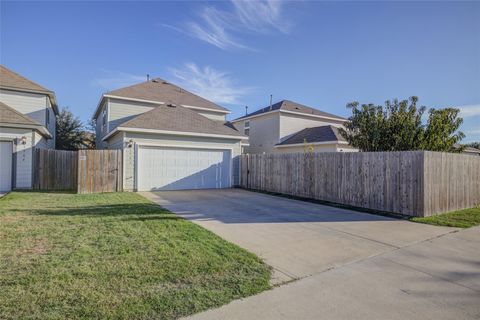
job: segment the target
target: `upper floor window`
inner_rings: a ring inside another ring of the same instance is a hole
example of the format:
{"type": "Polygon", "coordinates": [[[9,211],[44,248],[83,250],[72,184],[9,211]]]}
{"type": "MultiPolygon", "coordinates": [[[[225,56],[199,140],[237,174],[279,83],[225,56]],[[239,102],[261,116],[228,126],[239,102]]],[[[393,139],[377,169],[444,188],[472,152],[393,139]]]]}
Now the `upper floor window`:
{"type": "Polygon", "coordinates": [[[102,115],[102,129],[105,128],[107,121],[107,114],[105,109],[104,108],[102,115]]]}
{"type": "Polygon", "coordinates": [[[48,125],[50,122],[50,112],[48,108],[46,110],[46,124],[48,125]]]}
{"type": "Polygon", "coordinates": [[[248,120],[246,120],[244,124],[244,134],[247,136],[249,136],[250,128],[250,121],[248,120]]]}

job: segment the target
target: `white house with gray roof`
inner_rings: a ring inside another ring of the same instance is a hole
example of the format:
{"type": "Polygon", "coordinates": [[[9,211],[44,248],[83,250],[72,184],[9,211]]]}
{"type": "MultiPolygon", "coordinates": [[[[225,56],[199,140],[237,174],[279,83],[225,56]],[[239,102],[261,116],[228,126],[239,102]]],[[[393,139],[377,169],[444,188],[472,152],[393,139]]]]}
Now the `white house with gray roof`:
{"type": "Polygon", "coordinates": [[[239,156],[242,150],[242,140],[247,138],[226,122],[228,110],[216,104],[164,80],[158,78],[103,94],[93,116],[96,122],[97,148],[122,149],[124,161],[124,190],[139,191],[220,188],[227,188],[239,183],[239,156]]]}
{"type": "Polygon", "coordinates": [[[57,103],[53,92],[3,66],[0,66],[0,192],[7,192],[13,189],[32,189],[33,165],[33,148],[55,148],[55,118],[58,113],[57,103]]]}
{"type": "Polygon", "coordinates": [[[249,137],[249,145],[245,147],[245,153],[289,153],[304,152],[307,147],[315,152],[344,152],[359,151],[350,146],[340,134],[338,130],[347,120],[347,119],[287,100],[283,100],[270,106],[263,108],[232,121],[232,123],[237,130],[249,137]]]}

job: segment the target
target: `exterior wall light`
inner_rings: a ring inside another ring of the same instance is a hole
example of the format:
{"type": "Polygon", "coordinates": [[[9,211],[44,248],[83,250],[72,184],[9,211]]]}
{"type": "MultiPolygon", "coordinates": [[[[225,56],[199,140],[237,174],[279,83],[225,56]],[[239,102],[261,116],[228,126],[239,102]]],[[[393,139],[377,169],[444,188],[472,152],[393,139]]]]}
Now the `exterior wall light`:
{"type": "Polygon", "coordinates": [[[26,136],[22,136],[22,137],[18,139],[18,143],[24,145],[25,145],[27,141],[27,137],[26,136]]]}
{"type": "Polygon", "coordinates": [[[133,139],[130,139],[127,143],[127,147],[130,148],[132,147],[134,143],[133,139]]]}

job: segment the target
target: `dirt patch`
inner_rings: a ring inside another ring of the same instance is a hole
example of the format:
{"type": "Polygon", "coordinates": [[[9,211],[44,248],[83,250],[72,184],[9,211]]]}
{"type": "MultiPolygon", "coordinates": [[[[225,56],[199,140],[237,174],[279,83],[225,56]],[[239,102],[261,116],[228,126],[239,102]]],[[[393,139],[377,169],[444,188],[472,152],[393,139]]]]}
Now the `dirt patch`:
{"type": "Polygon", "coordinates": [[[31,245],[27,247],[23,247],[16,250],[16,254],[21,255],[39,255],[47,253],[50,249],[48,243],[46,239],[32,239],[30,242],[31,245]]]}

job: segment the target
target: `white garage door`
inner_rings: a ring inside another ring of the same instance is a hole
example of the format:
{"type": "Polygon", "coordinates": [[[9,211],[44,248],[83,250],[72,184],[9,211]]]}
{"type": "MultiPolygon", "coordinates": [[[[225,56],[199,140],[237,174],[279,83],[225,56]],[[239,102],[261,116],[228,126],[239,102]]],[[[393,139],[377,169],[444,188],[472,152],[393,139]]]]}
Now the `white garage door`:
{"type": "Polygon", "coordinates": [[[12,185],[12,142],[8,142],[0,141],[0,192],[7,192],[11,190],[12,185]]]}
{"type": "Polygon", "coordinates": [[[198,189],[219,188],[226,188],[230,187],[230,173],[231,175],[230,164],[231,160],[230,151],[226,150],[193,149],[179,148],[154,147],[139,147],[138,152],[138,191],[163,190],[198,189]]]}

